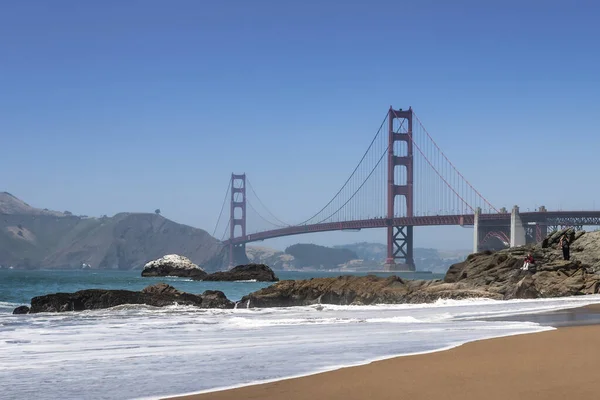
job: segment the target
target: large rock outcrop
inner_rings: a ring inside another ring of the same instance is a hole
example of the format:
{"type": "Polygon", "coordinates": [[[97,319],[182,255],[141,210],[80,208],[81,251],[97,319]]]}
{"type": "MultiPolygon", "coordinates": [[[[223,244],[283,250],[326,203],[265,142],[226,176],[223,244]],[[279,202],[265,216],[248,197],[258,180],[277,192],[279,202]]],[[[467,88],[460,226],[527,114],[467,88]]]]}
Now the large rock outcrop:
{"type": "Polygon", "coordinates": [[[384,278],[372,275],[364,276],[345,276],[326,278],[315,278],[307,280],[285,280],[245,296],[241,299],[240,304],[246,304],[250,307],[285,307],[318,304],[357,305],[364,305],[388,303],[420,303],[431,302],[441,298],[451,298],[458,299],[474,297],[490,297],[497,298],[501,296],[488,296],[487,292],[461,284],[453,285],[446,284],[439,280],[404,280],[396,276],[384,278]]]}
{"type": "Polygon", "coordinates": [[[271,268],[263,264],[247,264],[245,265],[239,265],[228,271],[218,272],[213,273],[202,278],[194,278],[199,279],[206,281],[251,281],[274,282],[279,280],[271,268]]]}
{"type": "Polygon", "coordinates": [[[208,275],[206,272],[197,265],[193,263],[186,257],[174,254],[166,255],[156,260],[151,261],[147,263],[142,271],[141,276],[146,277],[159,277],[168,276],[187,277],[197,279],[202,279],[208,275]]]}
{"type": "Polygon", "coordinates": [[[283,281],[245,296],[241,301],[252,307],[270,307],[307,305],[319,303],[334,304],[418,303],[431,302],[441,298],[460,299],[471,297],[481,297],[498,299],[559,297],[600,293],[600,232],[585,233],[566,230],[551,235],[541,244],[508,249],[495,252],[487,251],[469,255],[465,261],[452,265],[443,280],[403,280],[395,276],[385,278],[348,276],[292,281],[283,281]],[[558,240],[564,233],[571,238],[571,261],[562,260],[562,253],[558,246],[558,240]],[[531,252],[536,262],[535,268],[528,271],[522,271],[524,257],[531,252]]]}
{"type": "Polygon", "coordinates": [[[470,255],[464,262],[452,265],[443,280],[447,283],[462,283],[470,286],[484,288],[489,292],[502,295],[504,299],[522,298],[557,297],[598,293],[600,281],[600,232],[578,232],[568,229],[550,234],[541,244],[507,249],[496,252],[484,252],[470,255]],[[564,234],[570,238],[571,246],[571,258],[567,261],[562,259],[562,252],[558,245],[560,238],[564,234]],[[533,271],[522,271],[523,261],[528,252],[532,254],[536,262],[533,271]]]}
{"type": "Polygon", "coordinates": [[[183,305],[190,305],[202,308],[216,308],[229,309],[234,307],[234,303],[228,300],[222,291],[206,290],[202,295],[198,295],[182,292],[167,284],[160,283],[149,286],[139,292],[124,290],[113,290],[93,289],[83,290],[73,293],[58,293],[35,297],[31,301],[30,313],[78,311],[109,308],[125,304],[142,304],[159,307],[176,304],[183,305]]]}

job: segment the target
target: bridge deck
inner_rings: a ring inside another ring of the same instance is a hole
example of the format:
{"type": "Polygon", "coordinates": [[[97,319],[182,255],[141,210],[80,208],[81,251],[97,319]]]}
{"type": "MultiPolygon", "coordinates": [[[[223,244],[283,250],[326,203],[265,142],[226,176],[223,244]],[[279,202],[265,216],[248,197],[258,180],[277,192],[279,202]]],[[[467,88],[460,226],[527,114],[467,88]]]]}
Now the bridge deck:
{"type": "MultiPolygon", "coordinates": [[[[239,237],[223,242],[227,244],[239,244],[275,238],[308,233],[334,231],[359,229],[382,228],[389,226],[469,226],[474,224],[474,214],[450,215],[406,217],[390,219],[381,218],[318,224],[293,226],[251,234],[244,237],[239,237]]],[[[520,212],[521,220],[526,223],[536,222],[549,224],[600,225],[600,211],[548,211],[544,212],[520,212]]],[[[496,221],[510,224],[511,213],[495,213],[493,214],[480,214],[479,219],[480,223],[496,221]]]]}

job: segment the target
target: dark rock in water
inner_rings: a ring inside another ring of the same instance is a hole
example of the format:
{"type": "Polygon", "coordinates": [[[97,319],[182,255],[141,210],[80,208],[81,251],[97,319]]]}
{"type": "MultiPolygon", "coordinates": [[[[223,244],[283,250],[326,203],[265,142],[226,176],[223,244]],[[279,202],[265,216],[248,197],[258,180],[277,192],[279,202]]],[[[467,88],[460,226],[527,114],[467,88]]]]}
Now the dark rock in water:
{"type": "Polygon", "coordinates": [[[27,306],[20,306],[16,308],[15,308],[13,312],[13,314],[27,314],[30,312],[30,308],[27,306]]]}
{"type": "Polygon", "coordinates": [[[247,264],[237,266],[228,271],[218,272],[213,273],[203,278],[194,278],[197,279],[201,279],[205,281],[240,281],[251,280],[273,282],[279,280],[271,268],[263,264],[247,264]]]}
{"type": "Polygon", "coordinates": [[[197,279],[201,279],[205,277],[207,273],[187,258],[176,254],[170,254],[156,260],[148,262],[145,266],[141,274],[144,277],[168,276],[187,277],[197,279]]]}
{"type": "Polygon", "coordinates": [[[292,281],[282,281],[243,297],[239,303],[253,307],[273,307],[306,305],[322,303],[343,305],[389,303],[425,303],[443,299],[460,299],[474,297],[498,299],[559,297],[600,293],[600,232],[583,233],[566,230],[552,234],[540,245],[517,247],[496,252],[488,251],[469,255],[465,261],[452,265],[443,280],[422,280],[406,281],[394,276],[388,278],[348,276],[292,281]],[[558,242],[563,234],[571,238],[571,261],[563,260],[558,242]],[[536,264],[528,270],[521,270],[528,252],[533,255],[536,264]]]}
{"type": "Polygon", "coordinates": [[[225,309],[234,307],[234,303],[228,300],[221,291],[205,291],[203,295],[198,295],[182,292],[167,284],[160,283],[147,287],[139,292],[124,290],[114,290],[92,289],[84,290],[73,293],[58,293],[35,297],[31,301],[31,313],[48,312],[78,311],[108,308],[125,304],[142,304],[159,307],[175,304],[196,306],[202,308],[221,308],[225,309]]]}
{"type": "Polygon", "coordinates": [[[183,293],[172,286],[164,283],[160,283],[148,286],[142,289],[141,293],[151,295],[159,296],[164,295],[168,296],[172,295],[174,296],[179,295],[183,293]]]}
{"type": "Polygon", "coordinates": [[[222,291],[214,290],[207,290],[202,294],[203,299],[202,304],[203,308],[232,308],[236,304],[229,301],[226,297],[222,291]],[[227,304],[227,307],[222,307],[223,304],[227,304]]]}

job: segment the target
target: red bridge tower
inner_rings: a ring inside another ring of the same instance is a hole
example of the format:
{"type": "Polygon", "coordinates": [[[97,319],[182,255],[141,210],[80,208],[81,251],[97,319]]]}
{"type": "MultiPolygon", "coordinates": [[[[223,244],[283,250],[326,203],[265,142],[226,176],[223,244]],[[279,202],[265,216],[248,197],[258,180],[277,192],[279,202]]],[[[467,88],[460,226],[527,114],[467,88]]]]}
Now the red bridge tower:
{"type": "Polygon", "coordinates": [[[413,113],[411,107],[406,111],[394,110],[391,106],[388,113],[388,171],[387,194],[387,247],[386,270],[404,270],[415,271],[413,252],[413,225],[399,226],[394,226],[395,208],[395,201],[398,196],[404,196],[406,213],[405,217],[413,218],[413,145],[412,141],[413,113]],[[396,166],[404,166],[406,177],[405,184],[396,184],[396,166]],[[405,142],[407,146],[399,146],[404,154],[396,154],[395,142],[405,142]],[[394,120],[398,120],[398,130],[394,129],[394,120]]]}
{"type": "Polygon", "coordinates": [[[247,258],[245,250],[245,243],[233,244],[233,240],[236,236],[235,235],[237,225],[241,228],[240,237],[246,237],[246,174],[232,174],[231,181],[230,224],[229,265],[231,267],[237,264],[247,263],[247,258]],[[238,208],[241,212],[236,215],[236,211],[238,208]]]}

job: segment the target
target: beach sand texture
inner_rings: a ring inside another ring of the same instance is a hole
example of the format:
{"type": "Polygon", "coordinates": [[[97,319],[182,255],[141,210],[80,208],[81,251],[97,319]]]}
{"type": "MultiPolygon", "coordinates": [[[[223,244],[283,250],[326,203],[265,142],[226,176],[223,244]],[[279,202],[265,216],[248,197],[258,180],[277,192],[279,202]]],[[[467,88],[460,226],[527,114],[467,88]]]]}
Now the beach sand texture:
{"type": "Polygon", "coordinates": [[[223,391],[180,397],[176,399],[199,400],[252,400],[289,400],[306,399],[357,400],[374,399],[379,400],[404,399],[493,400],[542,399],[547,400],[570,399],[600,399],[600,325],[562,327],[551,331],[472,342],[446,351],[420,355],[400,357],[299,378],[223,391]]]}

